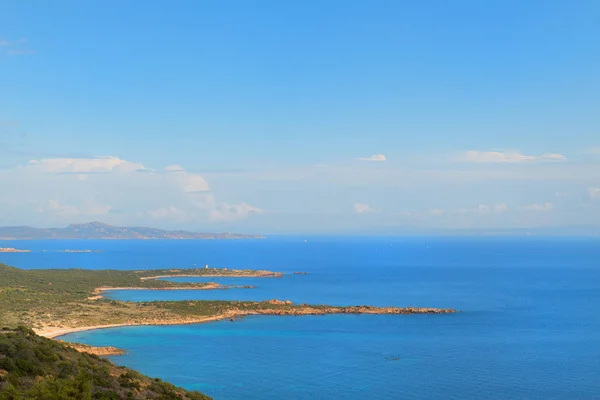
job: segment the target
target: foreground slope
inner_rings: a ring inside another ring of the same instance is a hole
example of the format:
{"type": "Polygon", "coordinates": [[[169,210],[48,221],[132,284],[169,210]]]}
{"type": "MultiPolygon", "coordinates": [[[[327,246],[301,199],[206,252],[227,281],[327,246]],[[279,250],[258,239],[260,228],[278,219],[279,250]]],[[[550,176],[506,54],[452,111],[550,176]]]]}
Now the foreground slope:
{"type": "Polygon", "coordinates": [[[206,400],[211,398],[198,392],[190,392],[157,379],[152,379],[127,368],[115,366],[107,360],[87,353],[81,353],[61,343],[35,335],[29,328],[20,327],[15,330],[5,330],[0,333],[0,400],[51,399],[61,400],[124,399],[157,399],[206,400]]]}

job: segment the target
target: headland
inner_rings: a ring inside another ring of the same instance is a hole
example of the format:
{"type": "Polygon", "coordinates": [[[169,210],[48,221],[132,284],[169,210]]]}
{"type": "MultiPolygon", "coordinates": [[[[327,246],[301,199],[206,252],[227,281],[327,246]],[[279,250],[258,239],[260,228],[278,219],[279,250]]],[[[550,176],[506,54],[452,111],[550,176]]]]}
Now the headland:
{"type": "MultiPolygon", "coordinates": [[[[64,353],[73,348],[84,355],[91,354],[95,357],[122,354],[122,350],[112,347],[96,347],[74,343],[59,343],[55,346],[43,341],[75,332],[124,326],[197,324],[226,319],[234,320],[251,315],[294,316],[337,314],[382,314],[391,315],[414,314],[449,314],[457,312],[453,309],[406,307],[342,306],[295,304],[288,300],[244,301],[167,301],[125,302],[103,298],[103,292],[111,290],[213,290],[231,287],[211,282],[181,282],[159,279],[169,277],[248,277],[263,278],[282,277],[281,273],[262,270],[244,270],[208,268],[194,269],[141,270],[135,271],[66,269],[23,270],[0,264],[0,328],[7,333],[4,337],[14,341],[23,341],[64,353]]],[[[200,394],[184,392],[170,384],[169,389],[184,396],[179,398],[209,398],[200,394]]],[[[148,378],[132,371],[123,373],[135,375],[138,382],[147,382],[148,378]]],[[[0,347],[0,359],[12,355],[3,355],[0,347]]],[[[109,363],[106,368],[118,368],[109,363]]],[[[55,366],[51,366],[51,371],[55,371],[55,366]]]]}
{"type": "Polygon", "coordinates": [[[71,269],[26,270],[0,265],[0,326],[27,325],[41,335],[48,337],[55,337],[76,331],[120,326],[192,324],[251,315],[297,315],[352,314],[444,314],[456,312],[452,309],[404,307],[340,306],[297,304],[284,300],[254,301],[170,301],[124,302],[104,298],[103,293],[112,290],[216,290],[234,287],[211,282],[181,282],[158,279],[168,277],[253,277],[257,278],[282,277],[282,273],[264,270],[247,270],[207,268],[122,271],[118,270],[93,270],[71,269]]]}

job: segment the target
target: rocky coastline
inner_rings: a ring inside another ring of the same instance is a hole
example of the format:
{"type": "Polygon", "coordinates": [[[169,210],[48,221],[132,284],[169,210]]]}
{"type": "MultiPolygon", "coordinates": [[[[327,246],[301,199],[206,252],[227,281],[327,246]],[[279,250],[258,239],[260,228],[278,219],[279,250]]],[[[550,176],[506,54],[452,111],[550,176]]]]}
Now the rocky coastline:
{"type": "Polygon", "coordinates": [[[92,346],[84,344],[67,342],[60,340],[59,341],[67,346],[72,348],[80,352],[84,352],[95,355],[100,356],[108,356],[121,355],[126,354],[124,350],[115,347],[109,346],[92,346]]]}
{"type": "MultiPolygon", "coordinates": [[[[455,309],[409,307],[344,306],[335,306],[302,304],[296,305],[288,300],[284,301],[276,299],[257,302],[232,302],[230,309],[217,315],[167,318],[146,318],[142,315],[138,318],[121,323],[101,325],[69,327],[47,327],[35,330],[37,334],[48,338],[56,338],[70,333],[91,330],[119,327],[153,325],[182,325],[203,323],[228,319],[233,320],[247,316],[254,315],[295,316],[341,314],[370,314],[393,315],[426,314],[448,314],[457,313],[455,309]]],[[[188,305],[192,306],[200,301],[189,301],[188,305]]]]}

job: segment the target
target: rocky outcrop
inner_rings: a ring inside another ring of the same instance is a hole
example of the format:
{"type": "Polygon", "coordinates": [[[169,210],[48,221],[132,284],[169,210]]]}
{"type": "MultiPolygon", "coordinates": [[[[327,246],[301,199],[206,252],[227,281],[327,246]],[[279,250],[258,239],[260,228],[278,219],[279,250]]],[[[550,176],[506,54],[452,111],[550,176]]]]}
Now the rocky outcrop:
{"type": "Polygon", "coordinates": [[[404,308],[398,307],[351,306],[342,307],[326,306],[317,306],[305,305],[293,306],[289,300],[285,302],[278,300],[270,300],[261,302],[261,304],[272,306],[271,305],[292,306],[290,307],[275,308],[271,307],[259,307],[252,311],[257,314],[268,315],[314,315],[337,314],[447,314],[457,312],[453,309],[428,308],[408,307],[404,308]]]}
{"type": "Polygon", "coordinates": [[[109,346],[102,346],[100,347],[96,346],[92,346],[78,343],[75,343],[60,341],[69,347],[70,347],[80,352],[83,352],[100,356],[105,356],[120,355],[125,354],[124,350],[115,347],[109,346]]]}

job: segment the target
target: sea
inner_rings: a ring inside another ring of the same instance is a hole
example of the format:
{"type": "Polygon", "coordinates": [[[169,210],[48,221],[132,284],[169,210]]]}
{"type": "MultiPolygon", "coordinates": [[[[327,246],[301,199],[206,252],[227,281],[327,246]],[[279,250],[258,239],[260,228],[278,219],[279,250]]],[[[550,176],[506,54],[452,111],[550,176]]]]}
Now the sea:
{"type": "MultiPolygon", "coordinates": [[[[127,350],[125,355],[110,357],[113,362],[192,390],[199,390],[219,400],[290,399],[429,399],[434,400],[581,399],[600,399],[600,237],[429,237],[283,236],[257,240],[212,240],[0,241],[0,246],[32,249],[31,253],[0,253],[0,262],[22,268],[144,269],[204,267],[265,269],[284,272],[283,278],[209,278],[223,284],[255,286],[251,288],[204,291],[110,291],[110,298],[127,301],[223,299],[256,300],[278,299],[311,304],[442,307],[461,310],[449,315],[383,315],[255,316],[196,325],[125,327],[74,333],[60,339],[96,345],[111,345],[127,350]],[[88,249],[102,251],[91,253],[63,253],[63,249],[88,249]]],[[[178,281],[203,281],[196,278],[179,278],[178,281]]]]}

